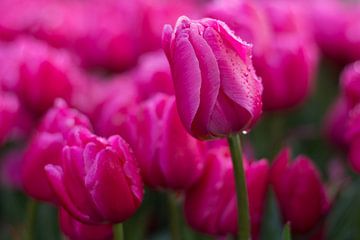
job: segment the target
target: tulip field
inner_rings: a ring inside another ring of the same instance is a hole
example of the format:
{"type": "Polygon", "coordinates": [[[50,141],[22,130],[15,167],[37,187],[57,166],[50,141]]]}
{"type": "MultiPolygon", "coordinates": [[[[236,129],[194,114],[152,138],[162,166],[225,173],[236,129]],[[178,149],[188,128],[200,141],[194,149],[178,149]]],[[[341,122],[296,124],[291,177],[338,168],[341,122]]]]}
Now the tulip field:
{"type": "Polygon", "coordinates": [[[235,240],[360,240],[360,1],[330,0],[127,0],[0,0],[0,240],[235,240]]]}

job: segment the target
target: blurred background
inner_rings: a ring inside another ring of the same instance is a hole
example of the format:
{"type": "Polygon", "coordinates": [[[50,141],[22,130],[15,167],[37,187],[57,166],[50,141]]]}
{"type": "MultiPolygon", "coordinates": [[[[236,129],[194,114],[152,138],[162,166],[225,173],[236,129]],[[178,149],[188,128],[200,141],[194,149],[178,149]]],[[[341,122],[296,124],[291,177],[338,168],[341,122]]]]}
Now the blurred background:
{"type": "MultiPolygon", "coordinates": [[[[0,239],[22,239],[27,206],[29,197],[24,193],[20,170],[26,148],[42,117],[53,104],[56,98],[62,98],[70,105],[89,117],[98,136],[108,136],[114,134],[121,118],[133,106],[159,92],[173,94],[170,70],[161,48],[161,36],[164,23],[174,25],[179,16],[184,15],[193,18],[212,17],[222,20],[242,38],[253,44],[253,61],[257,72],[264,81],[264,115],[254,129],[245,136],[248,154],[256,159],[265,158],[271,161],[284,145],[291,147],[294,155],[304,154],[310,157],[319,169],[332,201],[331,210],[323,221],[325,239],[347,240],[360,239],[360,179],[348,159],[349,143],[345,136],[349,107],[342,103],[350,91],[360,84],[347,87],[348,78],[360,80],[360,63],[353,63],[360,58],[360,2],[355,0],[273,0],[220,0],[216,1],[192,0],[0,0],[0,112],[8,106],[13,114],[1,115],[0,128],[0,239]],[[345,73],[350,67],[355,74],[350,77],[345,73]],[[5,121],[6,116],[11,120],[5,121]]],[[[147,190],[142,207],[134,217],[125,223],[126,239],[169,239],[167,211],[165,207],[168,203],[163,192],[147,190]]],[[[35,239],[61,239],[58,224],[56,208],[46,203],[39,205],[35,225],[35,239]]],[[[278,239],[282,228],[278,209],[270,195],[262,225],[262,239],[278,239]]],[[[207,236],[192,231],[182,218],[182,230],[186,239],[213,239],[207,236]]],[[[310,239],[305,235],[298,239],[310,239]]]]}

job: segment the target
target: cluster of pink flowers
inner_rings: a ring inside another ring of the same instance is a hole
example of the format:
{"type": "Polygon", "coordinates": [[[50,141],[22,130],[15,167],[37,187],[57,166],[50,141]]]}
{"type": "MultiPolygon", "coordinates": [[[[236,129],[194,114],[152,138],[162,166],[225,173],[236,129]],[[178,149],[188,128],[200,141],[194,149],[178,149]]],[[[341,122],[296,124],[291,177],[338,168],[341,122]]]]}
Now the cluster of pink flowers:
{"type": "MultiPolygon", "coordinates": [[[[174,191],[182,195],[185,220],[195,230],[215,236],[235,235],[238,230],[238,220],[234,170],[228,148],[218,139],[248,131],[255,127],[263,113],[283,111],[297,107],[307,100],[315,86],[315,79],[321,52],[340,62],[349,62],[360,58],[360,4],[348,11],[343,1],[329,0],[317,0],[312,3],[284,1],[217,0],[213,1],[139,0],[120,1],[114,0],[65,1],[55,0],[1,0],[0,5],[0,150],[5,149],[6,143],[21,143],[6,149],[9,153],[1,155],[1,181],[20,189],[32,198],[55,205],[59,210],[59,225],[63,233],[71,239],[113,239],[113,224],[120,223],[134,215],[141,205],[144,197],[144,186],[154,190],[174,191]]],[[[256,160],[249,154],[244,154],[243,164],[248,194],[252,239],[259,239],[266,203],[268,190],[273,189],[284,223],[290,222],[292,233],[299,235],[321,231],[332,202],[318,171],[310,158],[300,155],[291,163],[290,149],[284,147],[276,158],[256,160]]],[[[355,171],[360,172],[360,62],[355,62],[345,68],[340,78],[341,94],[327,117],[327,136],[347,153],[350,164],[355,171]]]]}

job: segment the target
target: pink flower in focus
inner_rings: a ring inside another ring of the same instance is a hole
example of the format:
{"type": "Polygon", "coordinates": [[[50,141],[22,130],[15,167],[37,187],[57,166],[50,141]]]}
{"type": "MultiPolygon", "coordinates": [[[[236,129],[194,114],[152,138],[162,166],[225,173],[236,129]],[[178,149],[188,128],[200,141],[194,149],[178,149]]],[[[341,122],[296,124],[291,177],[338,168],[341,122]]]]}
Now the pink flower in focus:
{"type": "Polygon", "coordinates": [[[85,224],[72,217],[67,211],[60,207],[59,214],[59,222],[61,230],[70,240],[113,240],[113,226],[110,224],[95,225],[91,225],[85,224]]]}
{"type": "Polygon", "coordinates": [[[251,128],[261,114],[262,100],[261,102],[262,86],[261,81],[256,75],[252,65],[251,56],[252,46],[234,35],[230,29],[221,21],[212,19],[191,20],[183,15],[178,19],[174,31],[170,25],[165,25],[163,32],[163,47],[171,67],[174,84],[177,106],[181,120],[188,132],[194,136],[201,139],[222,138],[232,133],[236,133],[251,128]]]}
{"type": "Polygon", "coordinates": [[[327,213],[330,207],[329,199],[325,191],[325,187],[321,181],[319,173],[309,158],[302,156],[298,156],[291,164],[290,159],[290,150],[284,148],[276,158],[271,169],[271,180],[282,215],[284,222],[290,222],[291,228],[294,233],[307,233],[321,223],[321,220],[327,213]]]}
{"type": "Polygon", "coordinates": [[[69,108],[63,100],[59,99],[55,102],[55,106],[49,110],[42,120],[40,125],[28,145],[24,155],[24,161],[22,167],[22,180],[23,186],[27,194],[36,199],[44,201],[56,202],[56,198],[48,182],[44,168],[48,164],[61,164],[62,153],[62,149],[65,143],[65,138],[71,129],[76,126],[82,126],[87,128],[91,128],[90,123],[86,116],[83,115],[74,109],[69,108]]]}
{"type": "MultiPolygon", "coordinates": [[[[230,153],[227,147],[219,147],[209,151],[206,157],[206,165],[203,176],[193,187],[186,192],[184,209],[186,218],[190,226],[199,231],[205,233],[218,236],[237,233],[237,207],[234,176],[230,153]]],[[[260,230],[268,184],[270,169],[266,159],[254,162],[244,162],[248,193],[252,235],[252,239],[259,239],[260,230]]]]}
{"type": "Polygon", "coordinates": [[[9,93],[2,92],[0,87],[0,145],[2,144],[14,126],[14,122],[18,119],[17,118],[19,111],[19,102],[17,98],[13,95],[9,93]]]}
{"type": "Polygon", "coordinates": [[[136,112],[130,115],[128,119],[122,127],[120,134],[127,140],[134,150],[144,181],[148,186],[156,188],[168,188],[176,190],[180,190],[187,189],[198,180],[202,173],[204,165],[203,152],[204,144],[187,133],[180,121],[177,111],[174,97],[170,97],[162,94],[158,94],[141,104],[136,112]]]}
{"type": "Polygon", "coordinates": [[[67,210],[73,217],[84,223],[91,224],[118,223],[123,221],[132,216],[139,207],[143,198],[143,185],[135,159],[129,146],[120,136],[116,135],[112,136],[107,139],[101,138],[94,135],[84,128],[79,127],[72,130],[67,139],[66,145],[63,149],[63,156],[61,165],[57,164],[48,164],[45,168],[50,183],[59,200],[61,206],[67,210]]]}

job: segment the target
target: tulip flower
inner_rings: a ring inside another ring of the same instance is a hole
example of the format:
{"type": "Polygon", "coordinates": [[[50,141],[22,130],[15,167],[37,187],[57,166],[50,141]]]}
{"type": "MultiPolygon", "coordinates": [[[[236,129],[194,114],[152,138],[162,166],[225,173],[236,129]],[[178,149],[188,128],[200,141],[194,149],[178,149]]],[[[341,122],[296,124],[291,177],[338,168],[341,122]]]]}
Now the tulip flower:
{"type": "Polygon", "coordinates": [[[316,70],[319,56],[315,43],[309,31],[310,27],[304,18],[300,9],[287,3],[275,3],[267,1],[264,8],[266,10],[267,16],[272,28],[273,34],[272,43],[264,54],[255,58],[254,63],[257,73],[262,79],[264,87],[263,97],[264,111],[270,111],[282,110],[295,107],[304,102],[311,92],[314,84],[316,70]]]}
{"type": "Polygon", "coordinates": [[[62,149],[65,143],[65,138],[71,129],[76,126],[81,126],[91,128],[89,121],[86,116],[83,115],[74,109],[69,108],[64,101],[59,99],[55,102],[55,106],[47,112],[42,121],[35,134],[30,141],[24,154],[24,161],[22,167],[22,180],[26,193],[38,200],[45,201],[56,202],[56,198],[53,191],[48,183],[46,174],[43,168],[48,164],[61,164],[62,153],[62,149]]]}
{"type": "MultiPolygon", "coordinates": [[[[219,147],[211,149],[206,156],[206,164],[203,176],[192,188],[186,191],[184,208],[187,221],[195,230],[212,235],[221,236],[237,233],[237,210],[235,184],[232,164],[229,150],[225,147],[219,147]]],[[[252,239],[259,239],[260,228],[264,209],[269,177],[270,169],[266,160],[250,162],[245,161],[244,164],[247,183],[252,231],[252,239]]]]}
{"type": "Polygon", "coordinates": [[[355,106],[359,103],[360,103],[360,61],[357,61],[347,66],[342,72],[340,79],[341,86],[348,104],[349,104],[350,109],[351,108],[355,106]]]}
{"type": "Polygon", "coordinates": [[[71,101],[78,87],[82,85],[83,80],[83,76],[81,72],[77,67],[76,61],[69,53],[64,50],[56,49],[49,46],[42,42],[29,38],[21,38],[9,44],[1,46],[0,57],[0,62],[8,61],[10,63],[4,64],[0,67],[0,72],[2,72],[2,84],[4,88],[14,91],[23,105],[29,110],[40,116],[52,106],[56,98],[62,98],[69,102],[71,101]]]}
{"type": "Polygon", "coordinates": [[[13,95],[9,93],[4,93],[0,90],[0,146],[5,139],[14,125],[14,121],[16,120],[19,110],[19,102],[17,98],[13,95]]]}
{"type": "Polygon", "coordinates": [[[157,93],[163,93],[171,95],[174,94],[173,85],[171,76],[170,69],[167,59],[163,52],[153,52],[142,56],[139,60],[139,65],[135,70],[133,74],[133,78],[137,87],[139,94],[140,100],[146,100],[150,98],[157,93]]]}
{"type": "Polygon", "coordinates": [[[112,224],[92,225],[85,224],[72,217],[67,211],[61,208],[59,211],[59,222],[61,230],[70,240],[113,240],[113,233],[112,224]]]}
{"type": "Polygon", "coordinates": [[[343,96],[340,96],[332,105],[328,111],[325,120],[325,133],[330,142],[339,147],[346,150],[348,146],[348,142],[346,138],[347,121],[350,109],[349,105],[343,96]]]}
{"type": "Polygon", "coordinates": [[[290,150],[284,148],[276,158],[271,169],[271,180],[275,193],[283,218],[284,222],[289,222],[293,232],[299,234],[306,233],[312,230],[319,224],[321,224],[321,220],[328,211],[330,206],[329,199],[325,191],[325,187],[321,181],[319,173],[309,158],[303,156],[299,156],[290,164],[290,150]]]}
{"type": "Polygon", "coordinates": [[[98,137],[89,132],[86,128],[78,127],[72,130],[68,135],[65,147],[63,149],[63,156],[61,165],[57,164],[48,164],[45,168],[49,182],[56,195],[61,206],[74,217],[83,223],[92,224],[117,223],[121,222],[132,216],[139,207],[143,198],[143,185],[135,159],[129,146],[120,136],[116,135],[112,136],[107,139],[98,137]]]}
{"type": "Polygon", "coordinates": [[[352,109],[349,114],[348,122],[346,132],[346,137],[349,143],[349,147],[348,158],[353,169],[354,170],[359,173],[360,171],[360,118],[360,103],[352,109]]]}
{"type": "Polygon", "coordinates": [[[218,20],[208,18],[199,20],[192,20],[182,15],[178,20],[174,29],[169,25],[165,25],[163,32],[163,47],[170,64],[174,85],[177,105],[180,118],[188,132],[200,139],[222,138],[241,131],[250,129],[254,124],[261,114],[262,100],[261,102],[262,86],[261,81],[255,73],[251,59],[252,46],[233,34],[226,24],[218,20]]]}
{"type": "Polygon", "coordinates": [[[126,123],[121,128],[121,134],[127,140],[134,150],[145,183],[149,186],[155,188],[169,188],[177,190],[182,190],[188,188],[198,180],[202,173],[204,164],[203,155],[204,144],[191,136],[182,125],[178,116],[174,98],[163,94],[158,94],[142,104],[136,112],[129,117],[126,123]]]}

